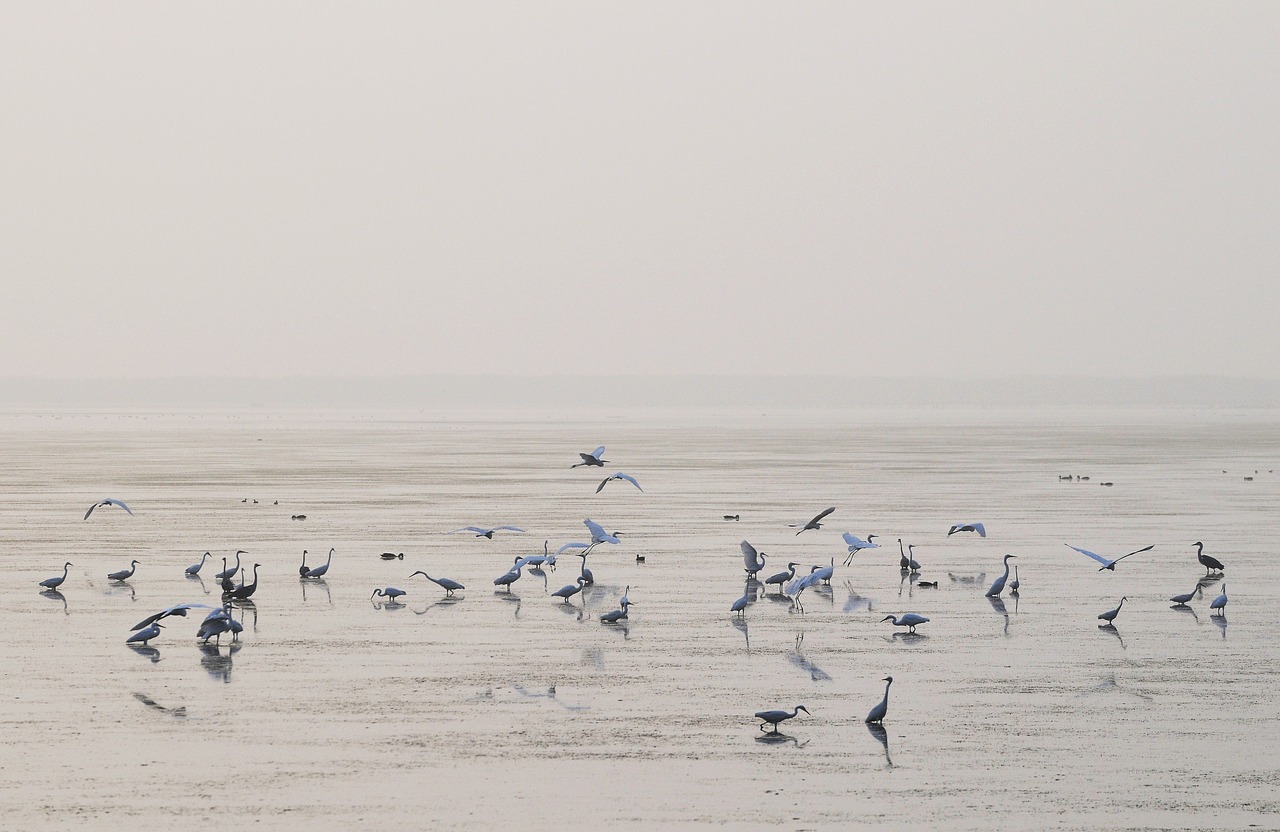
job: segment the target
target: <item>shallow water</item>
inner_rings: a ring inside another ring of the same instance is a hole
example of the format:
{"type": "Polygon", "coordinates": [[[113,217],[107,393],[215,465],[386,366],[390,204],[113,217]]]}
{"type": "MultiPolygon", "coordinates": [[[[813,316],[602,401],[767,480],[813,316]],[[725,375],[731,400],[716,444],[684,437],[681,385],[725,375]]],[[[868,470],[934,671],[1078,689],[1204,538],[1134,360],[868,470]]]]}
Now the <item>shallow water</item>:
{"type": "Polygon", "coordinates": [[[1280,824],[1276,535],[1280,458],[1280,413],[1086,414],[883,412],[859,413],[655,413],[642,415],[265,413],[0,414],[0,549],[4,562],[1,812],[9,828],[156,828],[168,821],[264,821],[275,827],[348,828],[361,819],[451,828],[694,825],[799,829],[865,827],[1114,829],[1274,828],[1280,824]],[[263,566],[240,644],[202,651],[193,637],[201,617],[174,618],[148,651],[123,644],[136,621],[176,602],[218,603],[214,580],[189,581],[182,570],[208,549],[220,558],[241,547],[263,566]],[[589,561],[598,583],[568,606],[548,596],[576,575],[578,559],[562,555],[558,571],[521,577],[508,595],[491,584],[517,556],[585,537],[584,516],[624,532],[622,545],[599,547],[589,561]],[[728,606],[743,593],[742,538],[769,554],[763,578],[793,561],[838,564],[831,587],[806,591],[802,610],[764,596],[736,623],[728,606]],[[1231,601],[1224,620],[1208,614],[1219,580],[1183,611],[1165,601],[1202,577],[1191,542],[1226,562],[1231,601]],[[1023,590],[998,608],[982,595],[1007,552],[1016,553],[1023,590]],[[602,442],[610,465],[639,479],[644,492],[568,465],[602,442]],[[771,741],[757,729],[757,709],[808,706],[771,741]],[[913,587],[899,572],[896,537],[913,544],[929,589],[913,587]],[[880,534],[883,545],[843,567],[842,532],[880,534]],[[331,546],[337,550],[326,582],[298,581],[302,549],[316,565],[331,546]],[[1107,573],[1063,543],[1115,555],[1155,543],[1107,573]],[[482,539],[450,531],[468,524],[521,524],[530,533],[482,539]],[[883,737],[861,722],[895,676],[883,737]],[[626,627],[598,623],[629,584],[634,607],[626,627]],[[913,639],[880,620],[908,610],[931,617],[913,639]],[[419,568],[463,582],[457,601],[410,572],[419,568]],[[59,573],[64,559],[74,563],[60,597],[38,593],[36,582],[59,573]],[[990,537],[945,536],[951,523],[984,520],[990,537]],[[835,505],[823,529],[798,535],[788,527],[835,505]],[[371,602],[373,588],[409,589],[402,606],[371,602]],[[136,516],[109,507],[81,515],[103,495],[126,500],[136,516]],[[126,586],[104,578],[136,557],[142,564],[126,586]],[[1096,626],[1123,594],[1129,597],[1113,631],[1096,626]]]}

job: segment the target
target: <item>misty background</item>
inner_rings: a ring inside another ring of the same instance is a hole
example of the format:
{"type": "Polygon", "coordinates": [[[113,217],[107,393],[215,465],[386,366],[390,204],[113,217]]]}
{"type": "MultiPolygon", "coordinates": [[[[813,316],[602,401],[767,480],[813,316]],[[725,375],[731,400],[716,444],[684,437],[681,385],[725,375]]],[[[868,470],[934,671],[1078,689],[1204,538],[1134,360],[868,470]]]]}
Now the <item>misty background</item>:
{"type": "Polygon", "coordinates": [[[0,404],[71,401],[86,403],[306,402],[561,401],[593,396],[733,402],[765,396],[798,404],[899,397],[959,402],[1097,400],[1275,406],[1280,350],[1278,252],[1280,5],[1269,3],[338,3],[0,4],[1,222],[0,404]]]}

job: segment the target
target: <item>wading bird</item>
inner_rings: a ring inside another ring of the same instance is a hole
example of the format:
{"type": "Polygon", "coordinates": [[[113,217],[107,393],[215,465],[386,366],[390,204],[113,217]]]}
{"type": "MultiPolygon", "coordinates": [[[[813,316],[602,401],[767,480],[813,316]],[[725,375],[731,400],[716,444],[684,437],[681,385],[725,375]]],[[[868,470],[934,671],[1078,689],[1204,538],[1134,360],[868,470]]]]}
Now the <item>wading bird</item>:
{"type": "Polygon", "coordinates": [[[108,578],[113,581],[122,582],[127,580],[133,576],[140,561],[135,559],[131,561],[131,566],[127,569],[116,571],[108,574],[108,578]]]}
{"type": "Polygon", "coordinates": [[[1217,612],[1220,615],[1224,614],[1228,599],[1224,582],[1221,586],[1220,595],[1210,602],[1210,609],[1217,612]]]}
{"type": "Polygon", "coordinates": [[[594,576],[590,569],[587,568],[586,563],[587,553],[585,552],[576,554],[583,559],[582,560],[580,576],[585,579],[585,585],[594,585],[594,576]]]}
{"type": "Polygon", "coordinates": [[[1018,577],[1018,569],[1017,565],[1014,565],[1014,580],[1009,584],[1010,590],[1012,595],[1018,595],[1020,588],[1020,581],[1018,577]]]}
{"type": "Polygon", "coordinates": [[[766,587],[770,585],[778,585],[780,592],[783,586],[794,578],[795,572],[795,568],[798,564],[794,562],[789,562],[787,571],[776,573],[765,580],[766,587]]]}
{"type": "Polygon", "coordinates": [[[609,460],[603,460],[602,456],[605,451],[605,446],[600,446],[589,454],[580,452],[581,462],[571,465],[571,469],[582,466],[597,467],[602,467],[609,460]]]}
{"type": "Polygon", "coordinates": [[[783,709],[771,710],[763,710],[755,713],[754,717],[762,721],[758,730],[765,731],[767,725],[772,727],[772,732],[776,733],[780,723],[797,716],[799,711],[803,711],[807,714],[811,714],[804,705],[797,705],[793,710],[789,712],[783,709]]]}
{"type": "Polygon", "coordinates": [[[49,590],[57,590],[64,582],[68,573],[69,566],[74,565],[70,562],[64,563],[64,572],[62,576],[50,578],[40,581],[39,585],[49,590]]]}
{"type": "Polygon", "coordinates": [[[234,566],[226,569],[226,558],[223,559],[224,565],[224,569],[213,576],[219,580],[223,580],[232,578],[240,571],[240,555],[248,553],[244,550],[236,550],[236,561],[234,566]]]}
{"type": "Polygon", "coordinates": [[[930,618],[914,613],[907,613],[899,617],[891,615],[886,616],[882,621],[892,621],[894,626],[905,626],[909,628],[909,632],[914,634],[916,626],[929,622],[930,618]]]}
{"type": "Polygon", "coordinates": [[[1110,610],[1098,615],[1097,618],[1106,622],[1106,624],[1101,626],[1111,626],[1113,622],[1118,615],[1124,603],[1127,599],[1127,596],[1121,598],[1119,605],[1114,609],[1110,610]]]}
{"type": "Polygon", "coordinates": [[[254,580],[251,584],[245,585],[242,577],[242,584],[231,592],[231,597],[241,601],[249,598],[255,593],[258,586],[258,577],[257,570],[261,564],[255,563],[253,569],[254,580]]]}
{"type": "Polygon", "coordinates": [[[882,680],[887,682],[884,697],[881,702],[872,709],[865,719],[865,723],[870,724],[881,724],[887,714],[889,695],[889,690],[893,682],[893,676],[887,676],[882,680]]]}
{"type": "Polygon", "coordinates": [[[976,523],[969,523],[952,525],[947,534],[948,537],[957,532],[975,532],[982,538],[986,538],[986,531],[983,523],[978,522],[976,523]]]}
{"type": "Polygon", "coordinates": [[[1206,576],[1213,572],[1223,572],[1225,568],[1223,564],[1215,558],[1203,554],[1203,542],[1197,542],[1193,544],[1197,549],[1197,559],[1201,565],[1206,566],[1206,576]]]}
{"type": "Polygon", "coordinates": [[[749,580],[744,590],[744,594],[731,605],[731,612],[736,613],[739,618],[745,617],[745,609],[754,600],[749,580]]]}
{"type": "Polygon", "coordinates": [[[754,578],[760,570],[764,568],[766,556],[760,552],[746,540],[742,540],[740,544],[741,551],[743,555],[745,572],[749,577],[754,578]]]}
{"type": "Polygon", "coordinates": [[[132,516],[133,512],[124,502],[111,498],[106,498],[90,506],[84,516],[84,520],[88,519],[95,509],[106,506],[117,506],[125,510],[128,514],[132,516]]]}
{"type": "Polygon", "coordinates": [[[154,623],[132,634],[126,639],[126,643],[134,643],[141,642],[145,647],[151,639],[158,637],[161,633],[162,625],[158,623],[154,623]]]}
{"type": "Polygon", "coordinates": [[[812,571],[815,577],[824,584],[829,585],[834,573],[834,559],[833,557],[827,567],[814,567],[812,571]]]}
{"type": "MultiPolygon", "coordinates": [[[[836,510],[833,506],[820,513],[804,524],[796,534],[798,535],[807,530],[814,529],[820,529],[822,525],[821,521],[836,510]]],[[[800,526],[800,524],[789,524],[789,527],[795,527],[800,526]]]]}
{"type": "Polygon", "coordinates": [[[847,532],[843,534],[843,538],[848,546],[848,555],[844,563],[845,566],[849,566],[857,553],[864,549],[875,548],[879,548],[879,544],[875,544],[871,541],[878,535],[872,534],[868,534],[865,541],[850,533],[847,532]]]}
{"type": "Polygon", "coordinates": [[[504,586],[510,593],[510,586],[521,577],[522,573],[521,569],[522,565],[519,563],[520,559],[518,557],[515,561],[515,565],[505,573],[497,578],[495,578],[493,582],[495,586],[504,586]]]}
{"type": "Polygon", "coordinates": [[[454,530],[454,532],[469,531],[475,533],[475,537],[484,537],[491,540],[495,532],[502,531],[510,531],[520,533],[526,532],[525,529],[513,526],[506,525],[490,528],[483,528],[475,526],[469,526],[454,530]]]}
{"type": "Polygon", "coordinates": [[[600,616],[600,620],[604,623],[616,623],[628,619],[629,608],[632,604],[624,591],[624,594],[620,602],[620,609],[608,612],[600,616]]]}
{"type": "Polygon", "coordinates": [[[600,492],[609,481],[616,480],[627,481],[633,485],[643,493],[643,490],[636,479],[630,475],[622,472],[617,472],[603,479],[596,489],[596,493],[600,492]]]}
{"type": "Polygon", "coordinates": [[[374,590],[371,599],[378,596],[382,596],[392,603],[398,603],[398,598],[407,594],[407,592],[401,589],[393,587],[387,587],[385,588],[379,588],[374,590]]]}
{"type": "Polygon", "coordinates": [[[996,597],[1002,594],[1009,576],[1010,570],[1009,560],[1017,557],[1011,554],[1007,554],[1004,558],[1004,571],[1003,575],[995,580],[987,591],[985,596],[992,597],[996,597]]]}
{"type": "Polygon", "coordinates": [[[1155,545],[1149,545],[1121,556],[1113,560],[1110,560],[1093,552],[1064,543],[1070,548],[1102,564],[1098,571],[1107,570],[1114,571],[1116,563],[1130,556],[1153,549],[1155,545]]]}
{"type": "Polygon", "coordinates": [[[300,577],[306,577],[309,570],[309,568],[306,564],[306,559],[308,551],[304,549],[302,556],[302,562],[298,570],[300,577]]]}
{"type": "Polygon", "coordinates": [[[422,575],[428,580],[438,585],[446,591],[446,596],[452,596],[455,591],[465,589],[463,585],[449,578],[434,578],[423,571],[419,570],[414,572],[410,576],[422,575]]]}
{"type": "Polygon", "coordinates": [[[567,585],[555,591],[550,595],[563,599],[563,603],[568,603],[573,596],[581,592],[582,589],[587,583],[586,577],[580,575],[573,584],[567,585]]]}
{"type": "Polygon", "coordinates": [[[900,537],[898,541],[900,549],[900,569],[903,571],[919,571],[919,564],[913,559],[913,545],[909,545],[907,548],[912,550],[912,555],[910,558],[904,549],[902,540],[900,537]]]}
{"type": "Polygon", "coordinates": [[[186,567],[185,574],[190,575],[198,575],[205,562],[212,554],[207,550],[202,557],[201,562],[186,567]]]}
{"type": "Polygon", "coordinates": [[[326,561],[323,565],[308,570],[302,577],[311,578],[321,578],[325,576],[330,567],[335,548],[331,548],[328,554],[326,561]]]}
{"type": "Polygon", "coordinates": [[[1173,596],[1169,600],[1180,606],[1185,606],[1201,592],[1202,588],[1199,584],[1192,592],[1173,596]]]}

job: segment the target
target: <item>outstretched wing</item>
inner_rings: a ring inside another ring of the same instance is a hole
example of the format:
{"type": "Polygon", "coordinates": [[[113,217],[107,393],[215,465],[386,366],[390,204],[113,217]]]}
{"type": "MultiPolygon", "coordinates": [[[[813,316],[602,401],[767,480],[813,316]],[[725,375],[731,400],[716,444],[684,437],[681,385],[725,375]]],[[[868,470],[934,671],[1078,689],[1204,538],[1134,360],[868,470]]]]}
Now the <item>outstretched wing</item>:
{"type": "Polygon", "coordinates": [[[459,529],[453,530],[455,532],[469,531],[478,534],[485,534],[491,530],[472,526],[467,526],[459,529]]]}
{"type": "Polygon", "coordinates": [[[122,501],[111,498],[104,499],[102,504],[108,504],[117,506],[123,508],[126,512],[132,516],[134,514],[129,507],[122,501]]]}
{"type": "Polygon", "coordinates": [[[1088,557],[1105,566],[1113,562],[1093,552],[1080,548],[1065,544],[1070,548],[1088,557]]]}
{"type": "Polygon", "coordinates": [[[742,540],[740,546],[744,558],[744,562],[749,566],[753,566],[758,560],[758,552],[755,547],[751,545],[747,540],[742,540]]]}
{"type": "Polygon", "coordinates": [[[1148,551],[1154,548],[1154,544],[1139,549],[1116,558],[1117,562],[1132,555],[1148,551]]]}
{"type": "Polygon", "coordinates": [[[588,518],[583,521],[585,525],[592,534],[593,540],[597,540],[603,538],[607,534],[602,526],[589,518],[588,518]]]}
{"type": "Polygon", "coordinates": [[[641,491],[643,491],[636,479],[630,475],[620,472],[614,474],[614,478],[625,480],[629,482],[641,491]]]}
{"type": "Polygon", "coordinates": [[[90,506],[88,510],[85,514],[83,519],[87,520],[96,508],[104,503],[99,502],[94,504],[90,506]]]}
{"type": "Polygon", "coordinates": [[[835,507],[831,507],[816,515],[810,522],[811,525],[819,522],[826,517],[835,511],[835,507]]]}
{"type": "Polygon", "coordinates": [[[605,451],[605,446],[602,445],[597,448],[589,455],[596,460],[600,460],[602,456],[605,451]]]}
{"type": "Polygon", "coordinates": [[[557,556],[570,549],[586,549],[590,548],[590,544],[579,542],[572,542],[562,545],[556,552],[557,556]]]}
{"type": "Polygon", "coordinates": [[[595,493],[599,493],[603,488],[610,480],[614,478],[613,476],[608,476],[603,479],[598,486],[595,493]]]}
{"type": "Polygon", "coordinates": [[[503,530],[524,533],[526,530],[522,528],[508,525],[496,527],[491,531],[501,531],[503,530]]]}

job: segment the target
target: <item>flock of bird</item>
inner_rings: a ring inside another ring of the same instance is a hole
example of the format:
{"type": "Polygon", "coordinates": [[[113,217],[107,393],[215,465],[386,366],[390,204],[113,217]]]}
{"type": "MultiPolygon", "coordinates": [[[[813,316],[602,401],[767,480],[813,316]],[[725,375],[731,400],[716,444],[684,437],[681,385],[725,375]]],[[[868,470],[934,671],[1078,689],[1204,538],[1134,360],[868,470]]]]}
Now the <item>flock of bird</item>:
{"type": "MultiPolygon", "coordinates": [[[[233,603],[247,601],[257,591],[259,562],[252,565],[252,581],[240,560],[245,550],[236,550],[234,563],[222,557],[222,570],[214,574],[223,592],[221,605],[181,603],[159,611],[134,625],[125,643],[145,646],[160,636],[168,617],[186,617],[191,610],[209,610],[198,627],[196,637],[206,644],[225,635],[237,640],[245,628],[232,614],[233,603]]],[[[527,569],[545,577],[544,567],[554,569],[558,558],[566,554],[581,559],[575,579],[549,595],[568,605],[596,580],[586,561],[596,546],[620,544],[622,532],[612,532],[588,517],[582,522],[591,539],[564,543],[553,552],[546,541],[541,554],[516,557],[510,568],[493,579],[493,585],[508,594],[527,569]]],[[[768,556],[744,539],[740,545],[746,578],[743,595],[732,602],[728,611],[743,619],[749,606],[772,588],[789,601],[793,610],[803,614],[802,596],[807,587],[831,583],[836,567],[833,556],[827,565],[812,565],[807,572],[797,572],[800,562],[788,562],[786,569],[759,581],[768,556]]],[[[1195,542],[1196,558],[1207,571],[1191,592],[1170,597],[1175,607],[1187,607],[1202,593],[1205,582],[1224,574],[1225,564],[1204,553],[1203,543],[1195,542]]],[[[1014,553],[1003,556],[1003,572],[984,593],[994,601],[1007,590],[1016,597],[1021,589],[1014,553]]],[[[900,571],[917,587],[936,587],[936,582],[919,581],[920,568],[913,546],[898,539],[900,571]]],[[[802,703],[791,710],[771,709],[755,712],[761,730],[776,734],[779,725],[809,710],[802,703]]],[[[865,539],[846,532],[842,535],[847,551],[842,565],[849,567],[858,555],[881,548],[877,534],[867,534],[865,539]]],[[[1115,572],[1118,563],[1154,548],[1151,544],[1112,558],[1067,543],[1067,547],[1100,564],[1098,570],[1115,572]]],[[[331,547],[322,565],[307,565],[308,550],[304,550],[298,572],[300,581],[316,581],[328,575],[336,549],[331,547]]],[[[909,636],[931,620],[915,611],[886,615],[880,622],[906,628],[909,636]]],[[[485,526],[471,525],[453,530],[492,540],[499,533],[525,534],[526,529],[512,525],[485,526]]],[[[632,605],[629,585],[621,596],[618,608],[598,616],[608,626],[626,622],[632,605]]],[[[877,727],[886,719],[893,676],[886,676],[884,697],[865,717],[866,724],[877,727]]],[[[416,570],[409,577],[421,577],[443,589],[447,598],[466,588],[457,580],[416,570]]],[[[796,535],[820,529],[837,508],[829,507],[805,522],[790,524],[796,535]]],[[[38,582],[44,593],[60,593],[74,564],[68,561],[59,575],[38,582]]],[[[396,606],[409,591],[388,586],[374,588],[370,597],[396,606]]],[[[981,521],[952,524],[946,536],[965,533],[987,538],[987,528],[981,521]]],[[[107,574],[109,581],[123,584],[134,577],[141,562],[134,558],[126,568],[107,574]]],[[[116,507],[133,516],[133,511],[121,500],[106,498],[91,505],[83,517],[86,521],[99,508],[116,507]]],[[[600,446],[570,467],[604,467],[604,446],[600,446]]],[[[1123,595],[1115,608],[1099,613],[1100,627],[1112,628],[1128,597],[1123,595]]],[[[597,494],[611,481],[627,482],[643,492],[638,480],[620,470],[604,478],[595,489],[597,494]]],[[[1219,595],[1208,605],[1214,615],[1224,616],[1228,600],[1224,581],[1219,595]]],[[[206,551],[200,560],[184,569],[186,576],[198,577],[212,554],[206,551]]],[[[404,554],[385,552],[383,559],[403,559],[404,554]]],[[[725,515],[724,520],[738,520],[740,515],[725,515]]]]}

